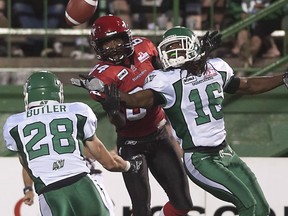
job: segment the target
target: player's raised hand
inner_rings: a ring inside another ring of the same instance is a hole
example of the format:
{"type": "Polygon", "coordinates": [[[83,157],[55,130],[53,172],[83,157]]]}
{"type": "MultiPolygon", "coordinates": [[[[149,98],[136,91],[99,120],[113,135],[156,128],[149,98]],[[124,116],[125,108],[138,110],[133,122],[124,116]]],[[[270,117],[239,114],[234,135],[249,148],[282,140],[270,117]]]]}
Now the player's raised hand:
{"type": "Polygon", "coordinates": [[[120,110],[120,93],[115,83],[112,83],[109,88],[108,84],[104,86],[105,99],[101,102],[102,105],[104,110],[110,115],[118,115],[120,110]]]}
{"type": "Polygon", "coordinates": [[[207,55],[214,50],[219,47],[222,41],[222,34],[217,31],[214,31],[210,33],[208,30],[205,35],[199,39],[201,47],[203,54],[205,51],[205,55],[207,55]]]}

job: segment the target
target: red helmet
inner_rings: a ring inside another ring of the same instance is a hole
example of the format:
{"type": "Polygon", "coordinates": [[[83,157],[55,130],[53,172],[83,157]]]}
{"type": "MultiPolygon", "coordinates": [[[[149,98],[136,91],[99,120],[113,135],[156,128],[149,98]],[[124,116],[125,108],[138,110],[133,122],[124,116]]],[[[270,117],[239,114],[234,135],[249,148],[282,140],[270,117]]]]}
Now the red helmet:
{"type": "Polygon", "coordinates": [[[96,52],[98,59],[105,61],[109,61],[118,64],[122,62],[125,58],[131,56],[134,50],[134,48],[132,44],[132,40],[131,31],[128,27],[126,23],[120,18],[116,16],[110,15],[106,15],[108,16],[103,16],[95,20],[92,26],[91,31],[90,43],[96,52]],[[108,41],[116,40],[114,39],[122,39],[123,43],[118,46],[110,49],[106,47],[105,50],[102,45],[108,41]]]}

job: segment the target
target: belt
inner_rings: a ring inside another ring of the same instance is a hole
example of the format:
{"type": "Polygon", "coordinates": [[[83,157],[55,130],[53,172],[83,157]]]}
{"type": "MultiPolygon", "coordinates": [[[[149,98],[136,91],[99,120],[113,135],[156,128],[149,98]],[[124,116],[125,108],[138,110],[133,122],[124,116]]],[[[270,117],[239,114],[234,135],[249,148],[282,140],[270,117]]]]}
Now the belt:
{"type": "Polygon", "coordinates": [[[83,177],[87,175],[87,173],[80,173],[80,174],[64,179],[53,183],[48,185],[43,188],[39,190],[38,195],[54,190],[70,185],[76,182],[82,178],[83,177]]]}
{"type": "Polygon", "coordinates": [[[149,143],[157,141],[157,137],[161,132],[162,130],[166,130],[166,128],[165,127],[161,127],[156,131],[146,136],[140,137],[126,137],[118,136],[118,141],[123,142],[123,145],[131,145],[142,144],[149,143]]]}
{"type": "Polygon", "coordinates": [[[191,152],[208,153],[215,153],[223,149],[228,146],[227,142],[224,140],[220,145],[211,147],[212,146],[198,146],[186,149],[184,149],[184,152],[191,152]]]}

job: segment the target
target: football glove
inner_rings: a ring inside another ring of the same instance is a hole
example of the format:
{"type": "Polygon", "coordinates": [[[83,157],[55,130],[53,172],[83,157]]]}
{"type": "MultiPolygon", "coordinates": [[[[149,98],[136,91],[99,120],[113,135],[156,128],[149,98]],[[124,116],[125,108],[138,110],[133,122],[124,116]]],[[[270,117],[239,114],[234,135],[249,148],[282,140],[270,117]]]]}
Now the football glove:
{"type": "Polygon", "coordinates": [[[140,170],[143,163],[143,156],[139,154],[132,157],[132,158],[128,160],[130,163],[130,167],[128,171],[126,172],[137,173],[138,173],[139,169],[140,170]]]}
{"type": "Polygon", "coordinates": [[[104,110],[110,115],[115,115],[119,114],[120,108],[120,94],[118,89],[115,83],[112,83],[109,89],[108,85],[104,85],[104,88],[105,98],[101,103],[104,110]]]}
{"type": "Polygon", "coordinates": [[[71,78],[70,80],[72,84],[73,85],[75,86],[84,88],[88,90],[89,91],[93,91],[104,92],[104,82],[99,79],[95,77],[87,75],[79,74],[79,77],[82,79],[75,78],[71,78]]]}
{"type": "Polygon", "coordinates": [[[288,72],[285,72],[283,75],[283,81],[286,87],[288,88],[288,72]]]}
{"type": "Polygon", "coordinates": [[[211,32],[207,31],[204,36],[200,38],[201,51],[206,55],[210,54],[212,51],[219,47],[222,41],[222,34],[217,31],[214,31],[210,33],[211,32]]]}

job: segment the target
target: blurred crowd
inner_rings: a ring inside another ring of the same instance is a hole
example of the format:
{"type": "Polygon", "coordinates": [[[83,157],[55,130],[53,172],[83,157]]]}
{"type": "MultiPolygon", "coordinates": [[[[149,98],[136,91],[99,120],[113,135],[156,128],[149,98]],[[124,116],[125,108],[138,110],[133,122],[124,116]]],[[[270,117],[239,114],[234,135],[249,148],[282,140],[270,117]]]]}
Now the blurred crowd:
{"type": "MultiPolygon", "coordinates": [[[[179,0],[179,16],[175,16],[173,9],[175,6],[175,1],[171,0],[143,0],[139,1],[131,0],[110,0],[106,1],[99,1],[98,9],[89,22],[75,28],[89,28],[97,16],[111,13],[120,17],[129,25],[131,29],[148,29],[152,30],[157,29],[164,30],[172,27],[174,22],[173,18],[176,17],[179,24],[187,27],[193,30],[222,30],[254,14],[258,11],[268,6],[277,0],[207,0],[179,0]]],[[[259,56],[265,58],[270,58],[279,57],[281,53],[279,42],[274,40],[271,36],[272,31],[283,29],[281,24],[286,11],[282,9],[254,23],[247,28],[243,29],[236,35],[224,41],[225,46],[219,52],[220,57],[240,57],[251,58],[249,63],[253,64],[253,59],[259,56]]],[[[0,27],[25,28],[71,28],[65,22],[64,16],[66,4],[69,0],[52,0],[46,1],[42,0],[15,0],[11,1],[11,22],[7,22],[7,6],[8,0],[0,0],[0,27]],[[43,3],[47,1],[47,6],[43,3]],[[47,19],[43,19],[46,14],[47,19]]],[[[50,37],[46,40],[44,36],[32,36],[23,41],[13,44],[11,55],[14,57],[31,56],[54,57],[60,57],[64,55],[65,41],[50,37]]],[[[93,59],[95,56],[89,44],[89,38],[84,36],[82,37],[74,38],[73,50],[69,50],[69,57],[77,59],[93,59]]],[[[5,35],[0,40],[0,56],[7,56],[7,50],[5,46],[5,35]]]]}

